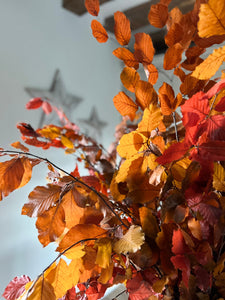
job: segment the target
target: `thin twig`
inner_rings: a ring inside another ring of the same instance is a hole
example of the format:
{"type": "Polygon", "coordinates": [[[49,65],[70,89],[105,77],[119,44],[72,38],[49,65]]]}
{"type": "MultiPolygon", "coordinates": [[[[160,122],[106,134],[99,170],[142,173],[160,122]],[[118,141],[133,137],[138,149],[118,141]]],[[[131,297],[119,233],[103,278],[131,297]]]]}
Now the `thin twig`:
{"type": "Polygon", "coordinates": [[[53,163],[49,160],[47,158],[43,158],[37,155],[31,153],[27,153],[22,151],[8,150],[0,150],[0,153],[5,153],[22,155],[29,156],[36,158],[50,164],[55,168],[59,170],[74,179],[74,181],[75,181],[87,188],[97,195],[99,198],[115,216],[121,223],[122,225],[128,229],[129,227],[124,223],[120,217],[113,209],[109,203],[107,203],[107,202],[101,194],[92,187],[87,184],[81,180],[71,174],[60,167],[53,163]]]}
{"type": "Polygon", "coordinates": [[[179,142],[179,139],[178,134],[176,121],[175,112],[172,113],[172,114],[174,125],[175,130],[175,134],[177,142],[179,142]]]}
{"type": "Polygon", "coordinates": [[[117,300],[117,296],[118,297],[128,291],[126,290],[128,289],[124,290],[118,294],[113,298],[111,299],[113,300],[117,300]]]}

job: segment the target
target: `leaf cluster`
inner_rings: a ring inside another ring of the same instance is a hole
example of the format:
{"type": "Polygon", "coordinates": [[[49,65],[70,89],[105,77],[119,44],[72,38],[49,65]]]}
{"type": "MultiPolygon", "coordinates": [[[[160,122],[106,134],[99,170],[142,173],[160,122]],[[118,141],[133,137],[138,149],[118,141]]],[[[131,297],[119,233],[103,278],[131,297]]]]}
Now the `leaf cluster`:
{"type": "MultiPolygon", "coordinates": [[[[225,57],[225,46],[214,50],[205,60],[201,57],[208,47],[225,41],[225,0],[196,0],[191,11],[183,15],[178,7],[169,10],[170,0],[161,0],[158,4],[150,5],[148,17],[150,24],[158,28],[167,27],[165,42],[167,46],[163,65],[165,72],[172,72],[180,81],[178,94],[169,82],[161,82],[160,75],[154,63],[155,50],[151,37],[148,33],[135,33],[132,51],[130,46],[132,34],[130,22],[122,12],[114,12],[114,36],[120,46],[113,51],[113,55],[125,63],[120,76],[122,84],[127,92],[121,91],[113,99],[114,105],[122,117],[122,122],[116,128],[115,139],[108,152],[97,142],[81,133],[80,129],[66,117],[62,111],[52,105],[48,99],[34,98],[27,105],[27,109],[42,109],[47,113],[56,112],[62,122],[62,127],[50,124],[36,130],[26,123],[17,124],[26,145],[45,148],[56,147],[64,149],[67,154],[76,156],[77,163],[71,171],[64,170],[48,160],[31,153],[29,149],[19,142],[13,143],[14,150],[1,150],[2,158],[7,155],[11,158],[0,163],[0,182],[1,200],[12,192],[28,183],[32,176],[32,169],[39,163],[48,164],[47,186],[37,186],[28,196],[28,202],[22,207],[22,214],[35,218],[39,241],[44,247],[51,243],[57,243],[58,257],[33,281],[27,276],[15,277],[6,288],[3,296],[7,299],[38,299],[91,300],[100,299],[108,288],[118,283],[124,283],[130,300],[177,299],[225,299],[224,279],[225,275],[225,132],[225,73],[219,71],[225,57]],[[81,176],[78,169],[81,162],[88,171],[88,176],[81,176]],[[143,69],[147,78],[140,77],[143,69]],[[154,88],[156,83],[160,83],[159,89],[154,88]]],[[[93,36],[101,43],[107,42],[109,35],[99,21],[94,18],[91,24],[93,36]]],[[[100,13],[98,0],[86,0],[85,4],[89,13],[95,17],[100,13]]]]}

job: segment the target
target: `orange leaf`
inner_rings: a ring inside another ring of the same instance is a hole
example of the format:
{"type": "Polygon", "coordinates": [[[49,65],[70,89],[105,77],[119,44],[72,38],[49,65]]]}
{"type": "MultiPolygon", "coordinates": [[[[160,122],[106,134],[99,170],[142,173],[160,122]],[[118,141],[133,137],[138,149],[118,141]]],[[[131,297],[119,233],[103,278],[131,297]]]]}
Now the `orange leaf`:
{"type": "Polygon", "coordinates": [[[125,15],[125,14],[119,11],[118,10],[115,14],[114,12],[114,22],[115,20],[114,30],[115,36],[120,45],[127,45],[129,42],[131,37],[131,33],[130,22],[126,16],[125,15]]]}
{"type": "Polygon", "coordinates": [[[140,79],[140,76],[138,72],[133,68],[129,67],[125,67],[122,72],[120,76],[121,81],[126,89],[127,89],[132,92],[135,92],[135,87],[137,83],[140,79]]]}
{"type": "Polygon", "coordinates": [[[183,39],[184,33],[183,29],[181,25],[182,24],[177,23],[173,23],[166,35],[165,38],[165,43],[169,46],[167,47],[171,47],[175,44],[179,42],[183,39]]]}
{"type": "Polygon", "coordinates": [[[164,27],[167,21],[168,17],[168,6],[164,4],[160,3],[159,3],[155,5],[152,5],[150,11],[148,15],[148,19],[151,25],[155,27],[160,28],[164,27]]]}
{"type": "Polygon", "coordinates": [[[138,107],[133,101],[130,97],[129,97],[123,92],[119,92],[113,99],[114,104],[116,108],[122,116],[129,116],[131,121],[133,121],[135,117],[136,112],[138,108],[138,107]]]}
{"type": "Polygon", "coordinates": [[[149,208],[142,206],[143,207],[139,208],[139,212],[141,224],[143,230],[146,235],[154,240],[155,240],[156,237],[158,232],[159,232],[159,227],[156,219],[149,208]]]}
{"type": "Polygon", "coordinates": [[[224,35],[225,33],[225,11],[224,0],[209,0],[208,3],[202,3],[200,7],[199,17],[198,28],[198,32],[199,36],[203,38],[218,35],[224,35]]]}
{"type": "Polygon", "coordinates": [[[104,43],[108,40],[108,36],[107,32],[100,22],[96,20],[92,20],[91,24],[92,32],[93,36],[96,38],[99,43],[104,43]]]}
{"type": "Polygon", "coordinates": [[[152,62],[155,50],[153,46],[153,44],[150,35],[149,35],[145,33],[136,33],[135,35],[135,39],[134,50],[135,48],[134,56],[138,62],[148,65],[149,64],[152,62]]]}
{"type": "Polygon", "coordinates": [[[141,121],[138,125],[138,127],[139,131],[144,132],[150,133],[153,130],[157,128],[162,121],[163,120],[163,116],[160,110],[160,108],[153,105],[150,105],[148,109],[147,107],[144,111],[143,117],[141,121]]]}
{"type": "Polygon", "coordinates": [[[165,115],[169,115],[176,110],[176,109],[181,103],[183,99],[181,94],[178,94],[176,98],[175,97],[173,89],[170,85],[164,82],[162,86],[159,89],[159,98],[161,106],[161,110],[164,116],[165,115]]]}
{"type": "Polygon", "coordinates": [[[181,60],[183,51],[184,50],[182,46],[178,43],[175,43],[171,48],[167,49],[167,50],[164,57],[164,64],[163,66],[165,70],[170,70],[176,67],[181,60]]]}
{"type": "Polygon", "coordinates": [[[149,82],[153,85],[157,82],[158,78],[158,71],[156,67],[152,64],[150,64],[145,67],[145,72],[147,72],[148,82],[149,82]]]}
{"type": "Polygon", "coordinates": [[[29,201],[28,203],[24,204],[21,214],[26,215],[30,217],[37,217],[44,213],[46,211],[56,203],[59,199],[61,191],[61,187],[58,186],[53,184],[49,184],[45,187],[46,186],[38,186],[30,193],[28,197],[29,201]]]}
{"type": "Polygon", "coordinates": [[[71,228],[68,232],[64,237],[60,243],[58,249],[57,247],[57,251],[61,252],[73,244],[86,239],[94,239],[102,237],[104,237],[104,236],[106,232],[105,230],[101,228],[96,225],[92,224],[78,224],[71,228]]]}
{"type": "Polygon", "coordinates": [[[19,158],[14,158],[8,161],[2,162],[0,164],[0,198],[1,200],[5,197],[7,196],[16,189],[19,188],[23,178],[24,174],[24,167],[21,158],[17,157],[19,158]]]}
{"type": "Polygon", "coordinates": [[[87,10],[89,13],[90,14],[94,16],[98,16],[100,8],[99,0],[85,0],[85,6],[87,10]]]}
{"type": "Polygon", "coordinates": [[[124,61],[125,65],[129,67],[134,67],[132,68],[138,69],[139,65],[138,61],[135,58],[133,53],[127,49],[125,48],[118,48],[114,50],[113,53],[116,57],[124,61]]]}
{"type": "Polygon", "coordinates": [[[23,151],[24,152],[29,152],[29,149],[22,144],[18,141],[13,143],[12,142],[11,146],[17,149],[19,149],[23,151]]]}
{"type": "Polygon", "coordinates": [[[36,226],[38,230],[38,238],[40,242],[44,247],[46,246],[51,242],[55,241],[63,234],[65,227],[65,214],[63,209],[62,206],[54,206],[49,209],[49,210],[44,212],[43,214],[39,216],[36,222],[36,226]]]}
{"type": "Polygon", "coordinates": [[[148,82],[140,80],[137,84],[136,87],[135,91],[136,101],[137,103],[141,108],[143,110],[149,106],[151,102],[152,103],[155,103],[157,100],[157,95],[152,85],[148,82]]]}

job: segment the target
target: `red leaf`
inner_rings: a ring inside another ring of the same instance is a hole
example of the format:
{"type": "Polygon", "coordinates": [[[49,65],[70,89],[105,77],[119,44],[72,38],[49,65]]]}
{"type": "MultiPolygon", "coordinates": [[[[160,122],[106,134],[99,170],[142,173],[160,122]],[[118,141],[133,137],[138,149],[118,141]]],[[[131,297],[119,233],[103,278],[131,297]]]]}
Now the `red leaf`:
{"type": "Polygon", "coordinates": [[[42,98],[38,97],[36,98],[29,99],[31,100],[26,104],[25,108],[26,106],[26,109],[36,109],[40,107],[41,107],[41,106],[43,102],[42,98]]]}
{"type": "Polygon", "coordinates": [[[104,285],[98,282],[91,282],[90,286],[89,287],[86,291],[86,295],[88,300],[95,300],[99,299],[104,296],[105,292],[108,287],[107,285],[104,285]]]}
{"type": "Polygon", "coordinates": [[[175,143],[171,145],[168,149],[166,149],[162,155],[156,159],[156,162],[163,165],[174,161],[177,160],[178,160],[187,152],[190,147],[187,143],[183,142],[179,143],[175,143]]]}
{"type": "Polygon", "coordinates": [[[50,114],[52,111],[52,107],[50,103],[48,101],[44,101],[42,104],[42,108],[45,113],[46,114],[50,114]]]}
{"type": "Polygon", "coordinates": [[[208,98],[209,99],[213,97],[215,95],[222,89],[225,87],[225,79],[222,80],[214,85],[206,94],[206,95],[208,98]]]}
{"type": "Polygon", "coordinates": [[[191,157],[196,159],[198,161],[206,160],[213,161],[224,161],[225,159],[225,150],[224,152],[225,146],[225,141],[211,141],[203,143],[196,148],[193,149],[190,154],[191,154],[191,157]]]}
{"type": "Polygon", "coordinates": [[[181,230],[179,228],[178,230],[174,230],[172,240],[172,244],[173,244],[172,248],[172,252],[177,255],[178,254],[184,254],[190,252],[190,250],[188,246],[186,244],[181,230]]]}
{"type": "Polygon", "coordinates": [[[196,277],[197,285],[203,292],[209,292],[211,288],[212,284],[212,276],[207,270],[200,266],[196,265],[194,268],[196,277]]]}
{"type": "Polygon", "coordinates": [[[187,288],[188,288],[189,284],[190,270],[191,270],[190,266],[190,262],[188,258],[186,256],[182,255],[178,255],[171,257],[171,260],[173,264],[176,269],[180,269],[182,272],[182,279],[187,288]]]}
{"type": "Polygon", "coordinates": [[[25,290],[25,285],[31,280],[28,276],[24,275],[20,277],[15,277],[7,286],[2,296],[6,299],[9,300],[15,300],[20,297],[20,296],[25,290]]]}
{"type": "Polygon", "coordinates": [[[225,109],[225,96],[220,99],[220,100],[214,108],[215,110],[219,112],[223,112],[225,109]]]}
{"type": "Polygon", "coordinates": [[[32,128],[30,124],[24,123],[21,123],[17,124],[17,127],[20,131],[23,136],[25,136],[36,137],[40,135],[32,128]]]}
{"type": "Polygon", "coordinates": [[[87,10],[89,13],[90,14],[94,16],[98,16],[100,8],[99,0],[85,0],[85,6],[87,10]]]}
{"type": "Polygon", "coordinates": [[[194,126],[199,122],[200,122],[207,116],[210,111],[209,103],[207,98],[203,92],[198,92],[198,93],[194,95],[189,99],[181,106],[181,110],[183,115],[183,123],[185,127],[190,127],[194,126]]]}
{"type": "Polygon", "coordinates": [[[142,275],[139,272],[135,277],[130,280],[127,280],[126,286],[129,294],[129,299],[132,300],[148,300],[150,296],[152,296],[156,294],[152,288],[152,285],[143,279],[142,275]]]}

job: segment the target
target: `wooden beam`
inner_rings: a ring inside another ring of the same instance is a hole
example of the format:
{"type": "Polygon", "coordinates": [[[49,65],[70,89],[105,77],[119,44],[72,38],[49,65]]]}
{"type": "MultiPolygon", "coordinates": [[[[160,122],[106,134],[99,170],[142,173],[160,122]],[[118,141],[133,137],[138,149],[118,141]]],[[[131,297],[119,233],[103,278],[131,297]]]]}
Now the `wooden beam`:
{"type": "MultiPolygon", "coordinates": [[[[85,0],[63,0],[63,4],[62,6],[66,9],[78,15],[82,15],[88,11],[86,9],[84,3],[85,0]]],[[[100,0],[100,5],[107,2],[112,1],[110,0],[100,0]]]]}
{"type": "MultiPolygon", "coordinates": [[[[150,9],[151,5],[155,4],[159,2],[159,0],[152,0],[128,9],[122,12],[127,16],[127,17],[130,21],[132,30],[137,30],[145,26],[150,25],[148,21],[148,16],[150,9]]],[[[174,0],[170,3],[169,7],[169,11],[170,10],[176,6],[179,7],[182,13],[186,13],[192,9],[195,1],[193,0],[174,0]]],[[[111,32],[114,32],[114,17],[112,14],[111,16],[106,18],[105,20],[104,27],[111,32]]]]}

